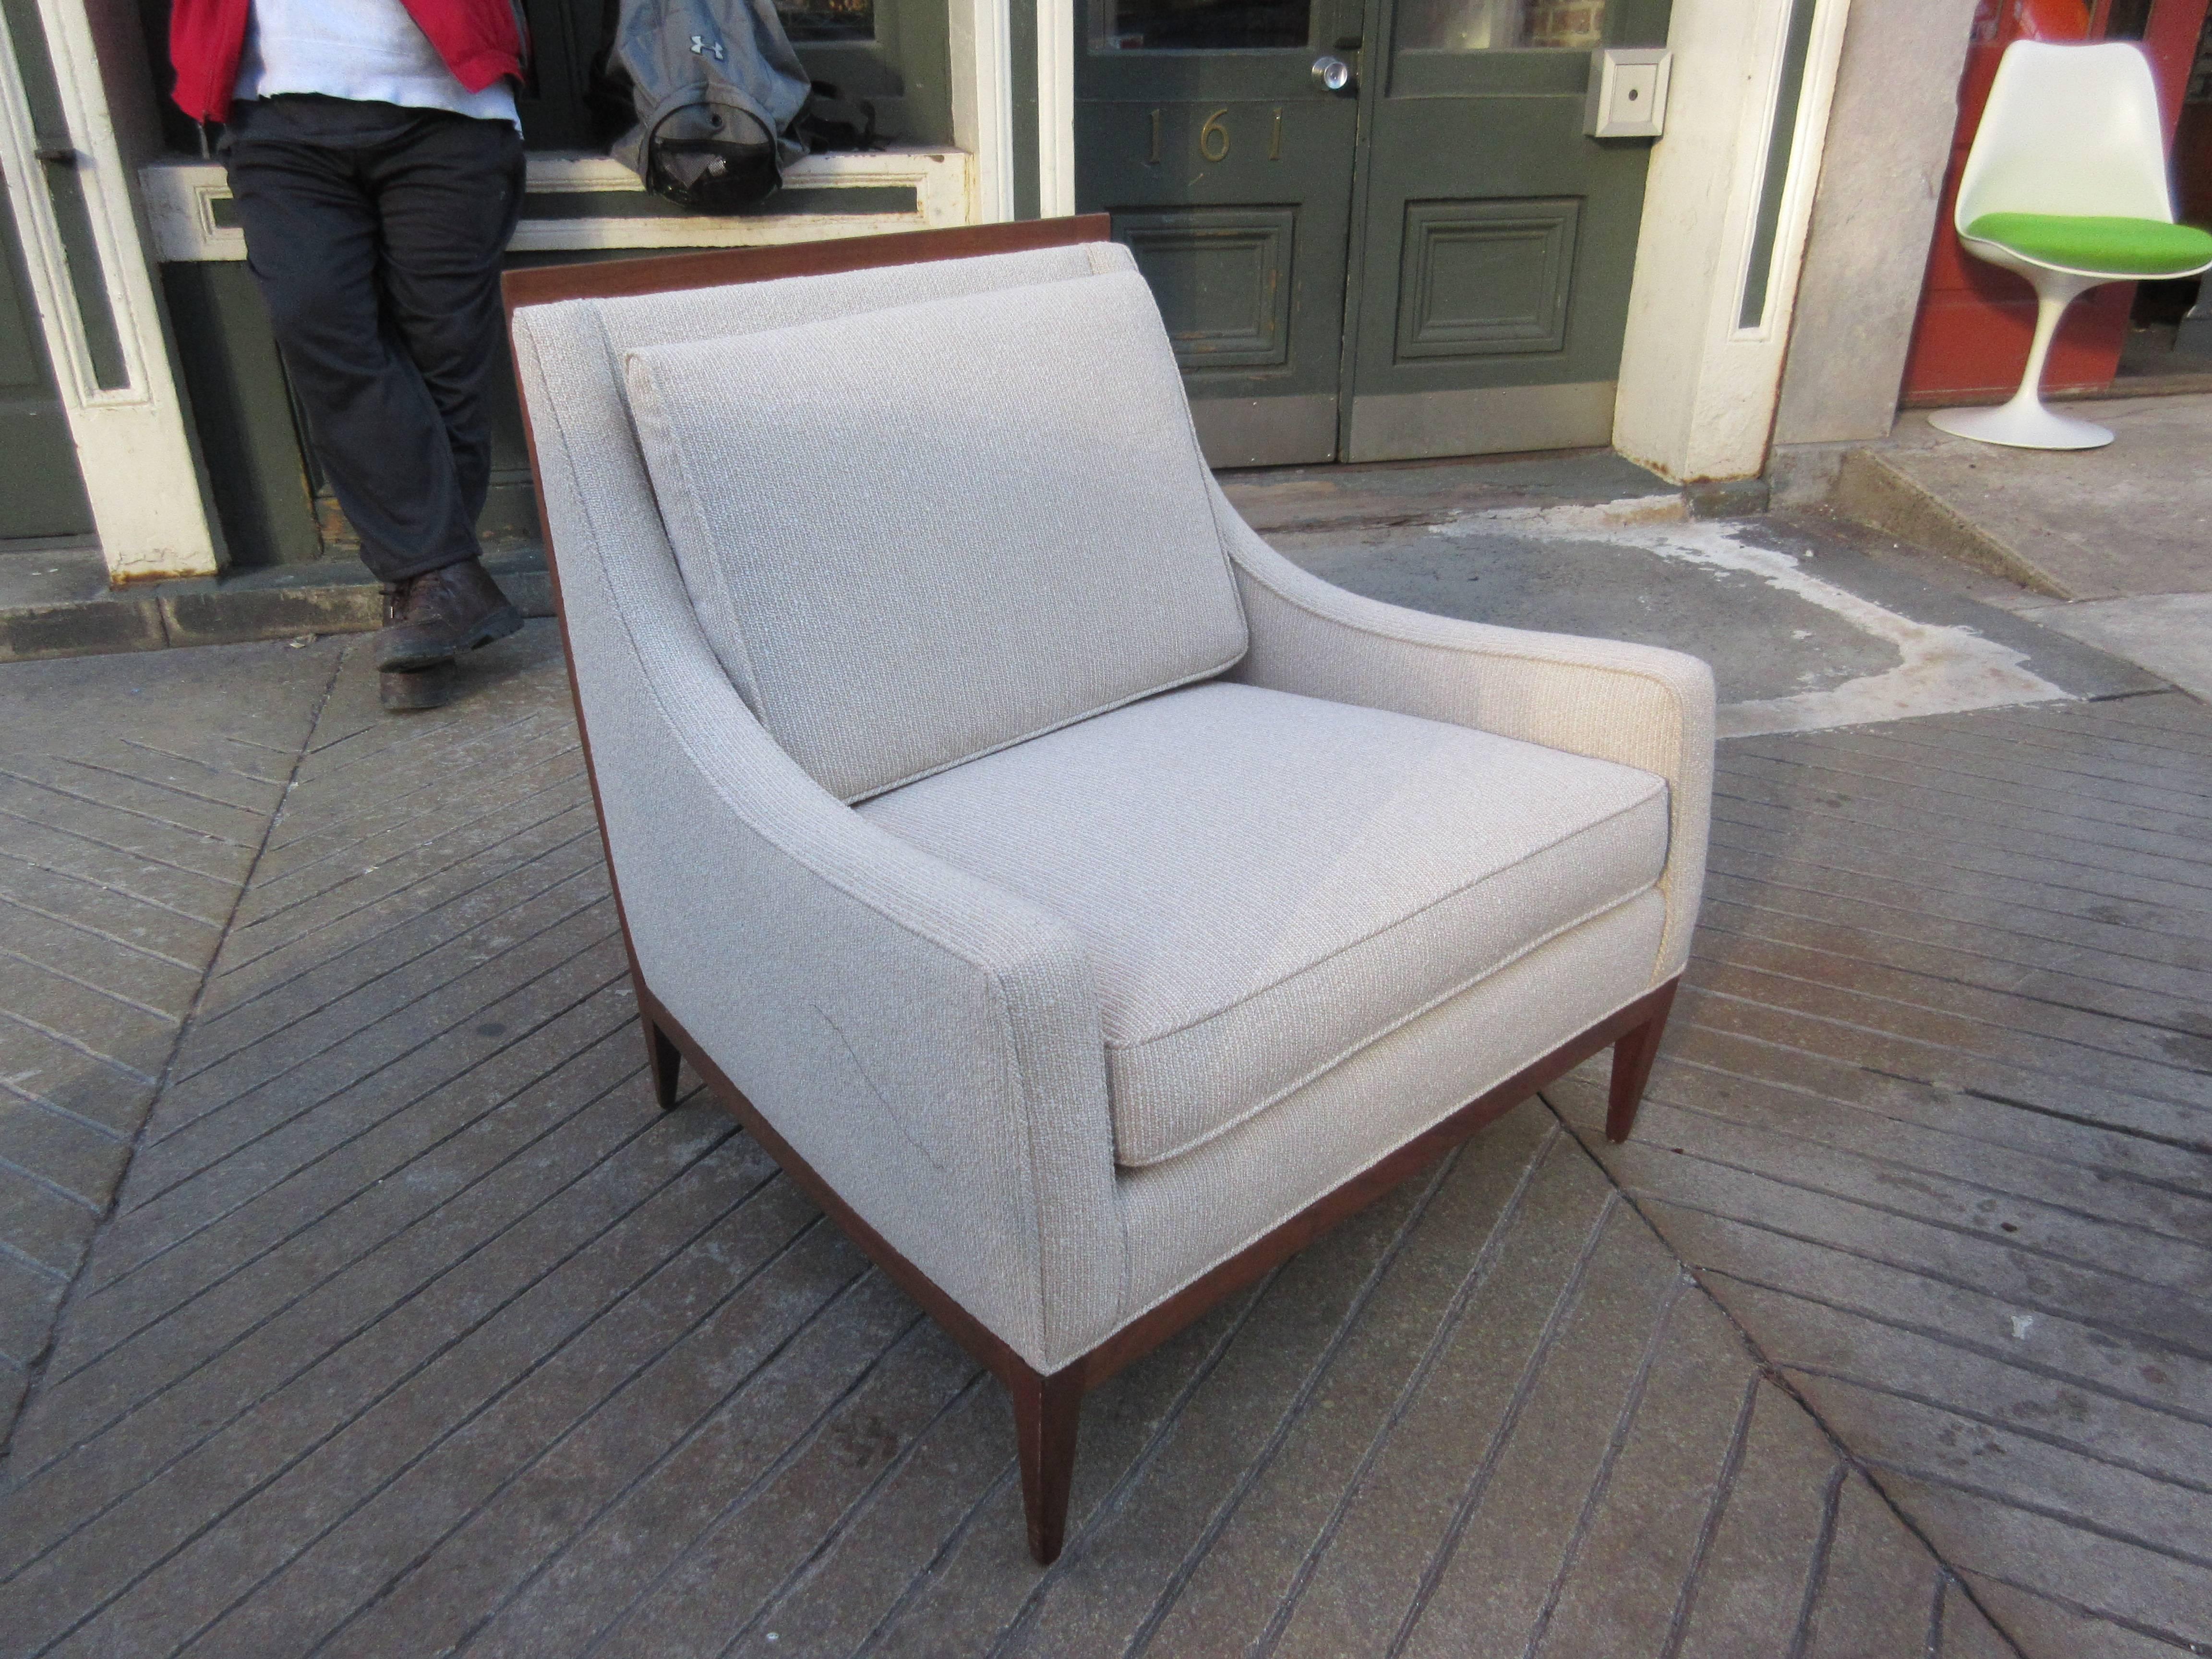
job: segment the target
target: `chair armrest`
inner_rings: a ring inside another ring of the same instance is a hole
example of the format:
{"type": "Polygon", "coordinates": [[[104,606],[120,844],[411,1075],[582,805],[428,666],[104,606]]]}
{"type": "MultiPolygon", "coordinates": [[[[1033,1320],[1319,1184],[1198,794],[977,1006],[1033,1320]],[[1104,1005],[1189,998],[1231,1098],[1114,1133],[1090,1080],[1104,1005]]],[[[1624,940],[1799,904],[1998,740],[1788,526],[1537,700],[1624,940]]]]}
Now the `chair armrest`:
{"type": "Polygon", "coordinates": [[[572,668],[625,924],[644,982],[790,1145],[876,1231],[1036,1369],[1048,1373],[1112,1331],[1125,1299],[1127,1258],[1117,1201],[1101,1019],[1088,955],[1064,922],[875,827],[816,784],[760,727],[711,653],[655,519],[595,508],[620,493],[578,473],[641,464],[633,448],[571,441],[558,383],[549,386],[531,331],[516,330],[517,355],[528,398],[572,668]]]}
{"type": "Polygon", "coordinates": [[[1250,652],[1228,678],[1279,690],[1447,721],[1657,774],[1669,785],[1670,836],[1668,862],[1659,884],[1668,910],[1654,980],[1672,977],[1686,962],[1702,889],[1712,788],[1715,692],[1709,665],[1688,654],[1644,645],[1504,628],[1408,610],[1351,593],[1306,572],[1266,544],[1216,490],[1216,510],[1238,580],[1250,634],[1250,652]]]}

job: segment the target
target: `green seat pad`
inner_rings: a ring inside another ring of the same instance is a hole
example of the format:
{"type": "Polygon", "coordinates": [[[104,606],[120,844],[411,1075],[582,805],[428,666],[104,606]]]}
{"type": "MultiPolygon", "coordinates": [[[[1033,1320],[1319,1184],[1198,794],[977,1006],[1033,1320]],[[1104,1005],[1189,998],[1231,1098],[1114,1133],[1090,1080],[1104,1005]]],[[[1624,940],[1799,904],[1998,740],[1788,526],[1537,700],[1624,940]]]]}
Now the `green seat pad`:
{"type": "Polygon", "coordinates": [[[2128,276],[2157,276],[2191,272],[2212,264],[2212,233],[2191,227],[2140,218],[2002,212],[1982,215],[1969,224],[1965,234],[1970,238],[1996,243],[2031,259],[2078,270],[2128,276]]]}

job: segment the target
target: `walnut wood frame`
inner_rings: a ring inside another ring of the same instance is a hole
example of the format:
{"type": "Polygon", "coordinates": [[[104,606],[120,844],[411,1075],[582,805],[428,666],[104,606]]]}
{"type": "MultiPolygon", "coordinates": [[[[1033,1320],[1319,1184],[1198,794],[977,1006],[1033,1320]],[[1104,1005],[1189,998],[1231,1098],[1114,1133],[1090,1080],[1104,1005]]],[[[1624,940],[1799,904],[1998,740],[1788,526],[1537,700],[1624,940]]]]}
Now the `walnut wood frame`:
{"type": "MultiPolygon", "coordinates": [[[[1013,1407],[1030,1549],[1039,1564],[1050,1565],[1062,1549],[1082,1395],[1273,1267],[1604,1047],[1614,1048],[1607,1127],[1609,1139],[1624,1140],[1632,1128],[1679,982],[1668,981],[1553,1050],[1313,1202],[1057,1371],[1041,1374],[878,1234],[793,1148],[644,983],[610,853],[609,876],[631,972],[655,1097],[664,1109],[676,1103],[679,1062],[689,1061],[714,1097],[845,1233],[1006,1389],[1013,1407]]],[[[1012,252],[1107,240],[1108,217],[1095,216],[513,270],[503,280],[506,309],[571,298],[621,296],[1012,252]]],[[[561,599],[559,562],[539,485],[538,505],[574,702],[604,848],[606,824],[561,599]]],[[[538,477],[534,433],[530,437],[533,477],[538,477]]]]}

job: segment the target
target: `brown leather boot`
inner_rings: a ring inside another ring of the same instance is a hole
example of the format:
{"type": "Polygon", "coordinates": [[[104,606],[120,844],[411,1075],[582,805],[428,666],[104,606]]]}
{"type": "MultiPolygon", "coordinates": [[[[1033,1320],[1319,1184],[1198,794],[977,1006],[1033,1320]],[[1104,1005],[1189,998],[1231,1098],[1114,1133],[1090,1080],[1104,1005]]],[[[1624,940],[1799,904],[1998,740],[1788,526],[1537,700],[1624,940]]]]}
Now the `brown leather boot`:
{"type": "Polygon", "coordinates": [[[386,672],[422,669],[520,630],[523,618],[479,561],[473,559],[424,574],[386,588],[386,623],[375,639],[378,668],[386,672]]]}
{"type": "Polygon", "coordinates": [[[416,711],[441,708],[452,702],[457,690],[458,670],[448,658],[422,669],[380,672],[380,703],[387,711],[416,711]]]}

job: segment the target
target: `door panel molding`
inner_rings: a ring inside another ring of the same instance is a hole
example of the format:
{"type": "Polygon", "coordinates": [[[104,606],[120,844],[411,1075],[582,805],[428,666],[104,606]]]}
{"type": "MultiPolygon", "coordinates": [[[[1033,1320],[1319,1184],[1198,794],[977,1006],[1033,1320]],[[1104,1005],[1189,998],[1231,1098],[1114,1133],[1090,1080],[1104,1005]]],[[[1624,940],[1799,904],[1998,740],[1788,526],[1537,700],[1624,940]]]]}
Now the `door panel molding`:
{"type": "Polygon", "coordinates": [[[1556,198],[1548,199],[1413,201],[1407,204],[1395,351],[1399,362],[1513,354],[1557,353],[1565,345],[1569,296],[1579,227],[1580,198],[1556,198]]]}
{"type": "Polygon", "coordinates": [[[1311,70],[1315,59],[1358,24],[1358,0],[1301,0],[1307,42],[1295,51],[1281,46],[1284,8],[1271,4],[1263,17],[1227,0],[1200,17],[1178,3],[1131,6],[1103,0],[1079,40],[1075,82],[1077,201],[1083,211],[1107,211],[1152,285],[1183,372],[1203,449],[1215,465],[1292,465],[1335,459],[1358,101],[1327,90],[1311,70]],[[1213,45],[1147,46],[1156,23],[1213,45]],[[1237,46],[1243,38],[1277,44],[1237,46]]]}
{"type": "Polygon", "coordinates": [[[1186,373],[1220,368],[1279,368],[1289,362],[1286,289],[1295,253],[1296,209],[1197,208],[1116,214],[1115,236],[1130,247],[1160,307],[1179,364],[1186,373]]]}
{"type": "Polygon", "coordinates": [[[1352,403],[1347,461],[1377,461],[1606,446],[1611,438],[1616,382],[1607,380],[1544,386],[1492,387],[1356,397],[1352,403]]]}

